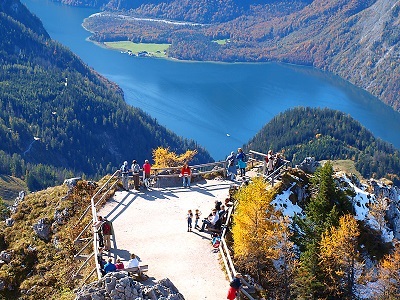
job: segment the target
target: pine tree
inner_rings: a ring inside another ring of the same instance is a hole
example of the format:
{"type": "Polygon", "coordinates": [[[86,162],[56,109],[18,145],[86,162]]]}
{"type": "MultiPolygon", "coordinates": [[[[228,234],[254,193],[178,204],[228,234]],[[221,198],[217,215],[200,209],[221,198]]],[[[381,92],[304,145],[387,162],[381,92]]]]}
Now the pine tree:
{"type": "Polygon", "coordinates": [[[353,210],[350,202],[341,190],[336,186],[332,164],[329,161],[316,171],[312,180],[312,187],[313,195],[305,210],[305,217],[295,216],[293,221],[294,240],[299,247],[301,252],[300,259],[300,265],[296,276],[294,285],[297,293],[302,297],[313,299],[317,299],[324,296],[324,276],[319,255],[322,235],[325,231],[333,226],[338,226],[340,216],[353,210]],[[308,281],[303,279],[308,277],[308,281]]]}

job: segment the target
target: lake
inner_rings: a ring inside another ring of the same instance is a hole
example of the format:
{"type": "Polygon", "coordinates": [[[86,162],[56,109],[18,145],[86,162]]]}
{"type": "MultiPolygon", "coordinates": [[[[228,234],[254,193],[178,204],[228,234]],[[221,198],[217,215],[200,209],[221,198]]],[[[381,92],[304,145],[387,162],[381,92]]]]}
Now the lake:
{"type": "Polygon", "coordinates": [[[270,120],[279,113],[297,106],[306,106],[337,109],[349,114],[372,132],[376,136],[400,148],[400,114],[384,104],[368,93],[331,74],[308,67],[271,63],[231,63],[185,62],[173,60],[134,57],[100,47],[86,40],[90,33],[84,30],[81,24],[84,18],[96,12],[92,9],[71,7],[44,0],[23,0],[29,9],[40,18],[52,38],[67,46],[87,64],[106,77],[115,82],[123,89],[127,103],[140,108],[159,121],[158,122],[182,137],[195,140],[209,151],[215,160],[219,160],[248,141],[270,120]]]}

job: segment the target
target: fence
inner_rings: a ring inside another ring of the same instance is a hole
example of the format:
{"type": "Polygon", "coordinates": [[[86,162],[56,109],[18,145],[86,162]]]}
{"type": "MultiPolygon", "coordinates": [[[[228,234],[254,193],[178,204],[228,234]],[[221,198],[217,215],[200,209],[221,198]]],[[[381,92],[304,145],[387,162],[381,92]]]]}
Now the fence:
{"type": "Polygon", "coordinates": [[[105,201],[107,196],[108,192],[114,188],[120,180],[119,176],[120,172],[118,169],[100,188],[91,198],[91,204],[87,207],[78,220],[78,225],[90,211],[93,217],[80,233],[77,237],[74,242],[77,245],[81,245],[83,242],[84,244],[73,258],[80,260],[85,260],[78,270],[73,275],[74,278],[82,278],[81,273],[84,267],[94,258],[95,262],[95,266],[84,280],[83,282],[87,282],[88,279],[95,273],[97,273],[97,278],[101,278],[101,272],[99,267],[98,256],[99,255],[98,248],[98,236],[93,228],[93,224],[97,221],[97,208],[101,203],[105,201]],[[89,247],[91,243],[93,246],[93,251],[89,254],[83,254],[89,247]],[[103,193],[100,197],[98,196],[103,193]],[[89,236],[87,238],[84,236],[89,236]]]}
{"type": "MultiPolygon", "coordinates": [[[[102,275],[100,269],[98,246],[98,237],[92,225],[97,221],[97,207],[104,201],[107,196],[108,192],[114,188],[120,180],[120,172],[118,169],[97,192],[92,196],[90,205],[85,210],[77,222],[80,223],[90,211],[92,215],[92,219],[84,228],[75,240],[75,244],[80,244],[85,243],[74,257],[77,259],[85,259],[83,263],[74,275],[74,278],[83,278],[80,274],[85,266],[94,258],[95,266],[83,281],[86,282],[95,272],[99,280],[102,275]],[[93,251],[89,254],[83,254],[89,247],[91,243],[93,246],[93,251]],[[89,238],[84,238],[87,234],[91,231],[89,238]],[[103,195],[99,197],[102,192],[103,195]]],[[[228,212],[226,223],[223,229],[221,237],[220,251],[230,282],[236,272],[225,238],[227,229],[231,221],[232,213],[234,207],[231,207],[228,212]]],[[[266,167],[264,157],[266,154],[250,150],[248,162],[248,167],[253,168],[263,162],[262,169],[262,175],[274,185],[274,178],[280,173],[282,169],[287,167],[289,161],[284,161],[284,164],[272,173],[265,176],[266,167]],[[263,160],[256,160],[257,155],[263,157],[263,160]]],[[[219,162],[195,165],[191,166],[192,176],[208,174],[218,172],[222,172],[224,177],[226,177],[226,161],[217,161],[219,162]]],[[[181,167],[170,167],[168,168],[153,168],[151,177],[158,183],[157,187],[161,187],[159,179],[164,178],[179,177],[181,167]]],[[[245,289],[241,289],[241,293],[248,299],[255,300],[245,289]]],[[[253,287],[242,278],[243,284],[251,290],[253,287]]]]}

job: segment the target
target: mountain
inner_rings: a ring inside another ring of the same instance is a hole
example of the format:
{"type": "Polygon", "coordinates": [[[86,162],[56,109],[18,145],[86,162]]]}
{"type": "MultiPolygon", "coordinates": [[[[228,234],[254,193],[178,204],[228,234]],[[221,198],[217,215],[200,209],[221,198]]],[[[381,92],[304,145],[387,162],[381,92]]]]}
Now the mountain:
{"type": "Polygon", "coordinates": [[[38,190],[62,181],[65,176],[82,175],[93,177],[99,176],[117,169],[124,160],[136,159],[140,162],[152,157],[152,150],[160,146],[167,148],[177,153],[182,153],[189,149],[197,149],[196,162],[208,162],[212,160],[208,152],[191,140],[185,140],[157,123],[157,121],[139,109],[131,107],[125,103],[121,89],[85,65],[77,56],[60,44],[51,40],[39,20],[35,17],[17,0],[2,0],[0,7],[0,151],[0,175],[12,175],[25,180],[30,190],[38,190]]]}
{"type": "Polygon", "coordinates": [[[377,178],[386,177],[398,183],[399,179],[398,175],[400,171],[400,152],[392,145],[377,138],[357,121],[351,117],[339,111],[328,109],[298,107],[286,111],[276,116],[269,122],[246,144],[244,148],[266,153],[271,149],[275,152],[282,152],[286,158],[294,164],[298,164],[306,157],[314,157],[318,160],[352,159],[355,163],[356,169],[366,178],[372,177],[377,178]]]}
{"type": "MultiPolygon", "coordinates": [[[[94,32],[92,39],[99,42],[122,40],[130,40],[135,42],[170,43],[167,56],[179,59],[188,60],[225,61],[231,62],[242,61],[254,62],[265,61],[278,61],[313,66],[333,73],[368,91],[395,109],[400,111],[400,103],[398,99],[400,68],[399,52],[400,32],[399,19],[400,5],[397,0],[338,0],[290,1],[286,0],[264,1],[205,0],[197,1],[125,1],[121,0],[101,4],[104,10],[118,12],[97,15],[85,20],[85,27],[94,32]],[[129,16],[149,18],[168,19],[199,23],[196,27],[191,24],[172,24],[129,18],[129,16]],[[217,39],[224,41],[216,44],[217,39]]],[[[86,5],[93,2],[82,2],[86,5]]]]}

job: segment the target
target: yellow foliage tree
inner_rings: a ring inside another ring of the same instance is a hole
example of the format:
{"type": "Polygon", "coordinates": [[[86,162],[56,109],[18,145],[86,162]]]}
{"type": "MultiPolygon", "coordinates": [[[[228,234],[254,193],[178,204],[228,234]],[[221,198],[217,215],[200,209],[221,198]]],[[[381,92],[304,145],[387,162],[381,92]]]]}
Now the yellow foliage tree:
{"type": "Polygon", "coordinates": [[[276,192],[272,189],[267,190],[267,185],[262,178],[256,178],[247,186],[240,188],[235,197],[238,203],[235,209],[234,218],[234,222],[232,230],[234,242],[234,250],[235,260],[249,272],[257,276],[259,282],[263,274],[262,270],[266,268],[266,266],[271,264],[271,259],[278,258],[279,254],[278,245],[279,239],[282,235],[277,233],[282,230],[281,223],[281,213],[275,210],[275,207],[270,203],[274,198],[276,192]]]}
{"type": "Polygon", "coordinates": [[[180,155],[178,155],[174,152],[169,150],[169,148],[158,147],[152,151],[154,164],[153,165],[154,169],[155,168],[178,167],[183,165],[185,163],[189,163],[197,153],[197,150],[188,150],[184,153],[180,155]]]}
{"type": "Polygon", "coordinates": [[[385,256],[381,263],[378,270],[379,272],[378,279],[379,277],[379,290],[378,294],[376,298],[381,299],[389,300],[400,299],[400,245],[396,245],[396,246],[392,254],[385,256]]]}
{"type": "Polygon", "coordinates": [[[353,215],[344,215],[339,220],[339,227],[332,227],[323,234],[320,246],[320,250],[321,268],[326,276],[325,286],[330,291],[330,295],[334,295],[342,299],[352,299],[354,293],[355,273],[359,259],[359,254],[357,249],[358,245],[358,238],[360,234],[357,222],[353,215]]]}

